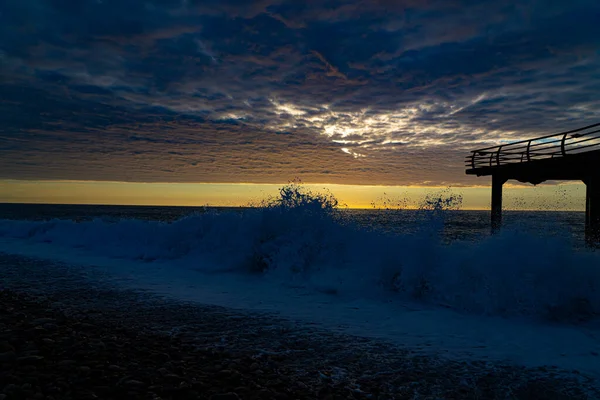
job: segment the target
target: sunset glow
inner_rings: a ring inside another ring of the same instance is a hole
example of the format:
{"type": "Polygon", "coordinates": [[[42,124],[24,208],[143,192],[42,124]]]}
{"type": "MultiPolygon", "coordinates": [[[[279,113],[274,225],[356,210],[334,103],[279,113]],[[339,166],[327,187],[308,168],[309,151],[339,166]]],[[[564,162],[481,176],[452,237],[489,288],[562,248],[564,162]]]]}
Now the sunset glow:
{"type": "MultiPolygon", "coordinates": [[[[231,206],[235,207],[255,205],[270,196],[275,196],[284,184],[223,184],[149,183],[57,181],[18,181],[2,180],[0,184],[0,202],[84,204],[163,205],[199,206],[231,206]]],[[[419,208],[420,203],[426,195],[449,191],[463,196],[462,209],[475,210],[489,210],[489,187],[457,187],[453,188],[441,187],[395,186],[316,184],[305,184],[305,188],[314,192],[322,192],[329,191],[339,199],[343,207],[368,209],[389,207],[408,208],[419,208]]],[[[559,186],[545,185],[535,187],[507,185],[505,189],[505,203],[507,209],[566,210],[580,211],[584,209],[585,186],[581,184],[567,184],[559,186]]]]}
{"type": "Polygon", "coordinates": [[[487,208],[478,187],[490,185],[488,180],[465,175],[464,159],[470,150],[570,129],[600,120],[598,4],[588,0],[567,3],[526,1],[516,6],[504,2],[408,1],[391,2],[205,1],[168,2],[128,0],[124,2],[61,2],[28,0],[25,7],[18,1],[7,1],[0,15],[0,179],[4,180],[0,201],[82,201],[187,204],[195,203],[241,204],[265,190],[297,177],[306,183],[336,187],[345,202],[362,208],[379,196],[380,189],[368,189],[368,197],[359,187],[431,187],[462,187],[466,207],[487,208]],[[173,184],[167,194],[161,192],[165,182],[173,184]],[[234,184],[254,183],[254,189],[234,184]],[[90,182],[85,195],[82,182],[90,182]]]}

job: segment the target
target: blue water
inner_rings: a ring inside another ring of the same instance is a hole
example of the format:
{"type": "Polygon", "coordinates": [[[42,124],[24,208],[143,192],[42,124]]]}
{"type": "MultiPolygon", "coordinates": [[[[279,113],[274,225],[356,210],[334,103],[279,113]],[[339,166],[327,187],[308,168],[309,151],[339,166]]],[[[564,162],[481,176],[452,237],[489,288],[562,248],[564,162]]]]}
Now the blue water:
{"type": "Polygon", "coordinates": [[[514,315],[561,320],[588,319],[600,314],[600,254],[583,247],[583,214],[568,212],[506,212],[504,230],[498,235],[490,235],[489,212],[445,210],[353,210],[329,208],[317,201],[310,200],[304,203],[239,209],[216,208],[37,205],[0,205],[0,239],[53,246],[62,253],[79,252],[106,258],[152,264],[167,263],[170,268],[204,272],[260,275],[282,284],[302,284],[315,290],[352,298],[375,297],[391,301],[408,299],[451,308],[466,313],[509,316],[514,315]]]}
{"type": "MultiPolygon", "coordinates": [[[[114,222],[123,219],[133,219],[168,222],[172,222],[183,217],[209,212],[248,212],[252,208],[210,207],[140,206],[87,205],[33,204],[20,204],[0,203],[0,219],[9,219],[38,221],[56,219],[79,221],[87,221],[97,218],[109,222],[114,222]]],[[[584,212],[532,211],[504,211],[504,226],[508,229],[516,229],[536,233],[569,237],[577,248],[584,245],[584,212]]],[[[419,210],[344,209],[339,209],[340,219],[354,222],[367,229],[399,234],[420,232],[424,224],[430,223],[430,215],[419,210]]],[[[445,210],[442,217],[443,228],[441,232],[444,240],[479,240],[490,235],[490,212],[485,211],[445,210]]]]}

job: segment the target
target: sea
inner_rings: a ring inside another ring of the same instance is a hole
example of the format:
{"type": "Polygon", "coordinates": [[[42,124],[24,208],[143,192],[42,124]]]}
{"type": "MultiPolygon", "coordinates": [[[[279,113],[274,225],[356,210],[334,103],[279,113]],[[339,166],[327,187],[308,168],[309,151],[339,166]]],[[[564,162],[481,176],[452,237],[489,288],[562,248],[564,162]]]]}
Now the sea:
{"type": "Polygon", "coordinates": [[[505,359],[531,366],[552,365],[582,371],[600,378],[600,252],[584,245],[584,212],[531,211],[505,211],[502,231],[490,234],[490,211],[472,211],[441,207],[412,210],[335,208],[322,199],[302,199],[298,202],[278,202],[255,208],[13,204],[0,204],[0,253],[14,254],[103,271],[124,287],[144,290],[182,300],[257,312],[269,312],[343,333],[385,339],[412,348],[476,359],[505,359]]]}
{"type": "MultiPolygon", "coordinates": [[[[379,208],[363,209],[340,208],[337,213],[340,220],[353,223],[364,229],[395,234],[413,234],[422,231],[423,227],[433,224],[438,228],[444,242],[448,243],[459,240],[476,241],[487,237],[491,234],[490,223],[490,212],[482,210],[444,210],[435,214],[433,223],[431,213],[418,209],[383,209],[379,208]]],[[[11,220],[47,221],[51,220],[90,221],[96,219],[109,223],[121,220],[141,220],[171,223],[180,219],[206,213],[248,213],[254,210],[250,207],[168,206],[81,205],[61,204],[34,204],[0,203],[0,219],[11,220]]],[[[545,211],[503,211],[503,223],[506,229],[525,231],[535,234],[553,235],[570,239],[575,247],[584,248],[584,212],[564,211],[545,211]]]]}

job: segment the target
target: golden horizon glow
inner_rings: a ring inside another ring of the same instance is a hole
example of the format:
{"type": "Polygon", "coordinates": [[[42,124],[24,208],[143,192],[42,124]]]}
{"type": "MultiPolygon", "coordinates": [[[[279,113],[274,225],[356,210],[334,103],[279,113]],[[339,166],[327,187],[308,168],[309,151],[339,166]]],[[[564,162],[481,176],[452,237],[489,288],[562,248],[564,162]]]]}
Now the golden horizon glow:
{"type": "MultiPolygon", "coordinates": [[[[148,183],[93,181],[38,181],[0,180],[0,203],[90,204],[119,205],[176,206],[226,206],[237,207],[255,204],[268,197],[277,195],[279,188],[286,184],[220,183],[148,183]]],[[[420,202],[428,195],[451,193],[463,196],[462,210],[489,210],[490,194],[490,186],[401,186],[355,185],[305,183],[303,187],[314,192],[330,191],[343,205],[353,209],[393,208],[397,204],[404,208],[418,208],[420,202]]],[[[566,183],[558,185],[539,185],[535,187],[516,184],[506,184],[504,192],[504,208],[517,210],[584,211],[585,188],[584,184],[566,183]]]]}

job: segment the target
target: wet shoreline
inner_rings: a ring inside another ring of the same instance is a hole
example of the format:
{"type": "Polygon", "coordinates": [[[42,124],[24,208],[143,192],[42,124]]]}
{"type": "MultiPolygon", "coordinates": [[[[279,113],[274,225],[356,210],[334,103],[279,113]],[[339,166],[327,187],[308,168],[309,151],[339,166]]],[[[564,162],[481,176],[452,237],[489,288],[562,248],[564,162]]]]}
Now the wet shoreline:
{"type": "Polygon", "coordinates": [[[595,382],[583,376],[547,368],[527,369],[519,366],[485,362],[452,361],[417,354],[382,341],[330,333],[318,327],[294,322],[266,314],[241,312],[218,307],[178,302],[148,293],[121,290],[110,285],[110,279],[91,269],[85,269],[0,253],[0,297],[3,311],[1,323],[4,347],[13,353],[0,358],[3,369],[0,388],[8,399],[21,397],[26,389],[47,398],[118,398],[124,394],[133,398],[281,398],[425,398],[468,399],[472,398],[567,399],[599,398],[594,388],[595,382]],[[51,389],[23,381],[33,371],[52,371],[51,382],[65,381],[62,390],[53,394],[51,389]],[[66,359],[65,354],[79,353],[80,359],[66,359]],[[44,317],[54,320],[39,324],[44,317]]]}

